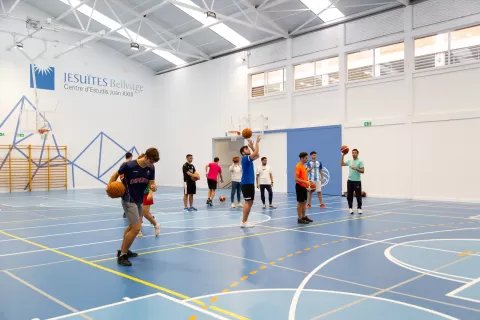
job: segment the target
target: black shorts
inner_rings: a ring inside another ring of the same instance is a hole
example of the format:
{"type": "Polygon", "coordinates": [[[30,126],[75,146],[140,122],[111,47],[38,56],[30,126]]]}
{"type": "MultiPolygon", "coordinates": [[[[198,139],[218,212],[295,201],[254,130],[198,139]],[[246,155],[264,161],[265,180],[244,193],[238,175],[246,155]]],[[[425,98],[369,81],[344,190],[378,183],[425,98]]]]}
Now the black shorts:
{"type": "Polygon", "coordinates": [[[297,202],[303,202],[307,201],[308,192],[306,188],[302,186],[297,183],[295,187],[296,191],[297,202]]]}
{"type": "Polygon", "coordinates": [[[241,188],[243,196],[245,201],[252,200],[253,202],[255,195],[255,188],[254,184],[243,184],[245,185],[241,185],[241,188]]]}
{"type": "Polygon", "coordinates": [[[216,180],[208,179],[207,178],[208,188],[211,190],[216,190],[217,188],[217,182],[216,180]]]}
{"type": "Polygon", "coordinates": [[[184,194],[190,195],[191,193],[192,195],[196,194],[196,182],[189,180],[191,181],[185,181],[184,184],[184,194]]]}

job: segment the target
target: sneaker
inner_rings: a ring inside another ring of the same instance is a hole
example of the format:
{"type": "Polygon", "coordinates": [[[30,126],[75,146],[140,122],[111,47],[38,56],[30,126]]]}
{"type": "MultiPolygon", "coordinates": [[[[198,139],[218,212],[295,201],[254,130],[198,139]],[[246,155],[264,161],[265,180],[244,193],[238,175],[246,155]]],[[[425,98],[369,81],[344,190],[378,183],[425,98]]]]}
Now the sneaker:
{"type": "Polygon", "coordinates": [[[252,228],[255,226],[247,222],[244,223],[242,222],[240,227],[243,228],[252,228]]]}
{"type": "Polygon", "coordinates": [[[306,215],[303,219],[310,223],[311,222],[313,222],[313,220],[312,220],[307,216],[306,215]]]}
{"type": "Polygon", "coordinates": [[[307,208],[311,208],[311,204],[307,204],[306,207],[307,208]]]}
{"type": "MultiPolygon", "coordinates": [[[[129,250],[128,249],[127,256],[128,257],[137,257],[138,255],[138,254],[129,250]]],[[[121,250],[117,250],[117,258],[120,257],[121,253],[121,250]]]]}
{"type": "Polygon", "coordinates": [[[298,223],[301,224],[309,224],[309,222],[303,219],[297,219],[298,223]]]}
{"type": "Polygon", "coordinates": [[[320,208],[327,208],[325,204],[322,203],[320,206],[320,208]]]}
{"type": "Polygon", "coordinates": [[[160,226],[158,223],[155,227],[154,225],[155,235],[155,236],[159,236],[160,234],[160,226]]]}
{"type": "Polygon", "coordinates": [[[353,209],[350,208],[349,211],[352,216],[354,213],[353,209]]]}
{"type": "Polygon", "coordinates": [[[126,216],[126,213],[123,213],[123,217],[125,220],[126,216]]]}
{"type": "Polygon", "coordinates": [[[233,202],[231,205],[232,208],[236,208],[235,204],[233,202]]]}
{"type": "Polygon", "coordinates": [[[264,209],[266,209],[266,205],[264,203],[263,208],[264,209]]]}
{"type": "Polygon", "coordinates": [[[209,205],[211,208],[213,206],[213,202],[214,201],[210,200],[209,205]]]}
{"type": "Polygon", "coordinates": [[[199,211],[194,207],[190,207],[189,211],[199,211]]]}
{"type": "Polygon", "coordinates": [[[271,209],[276,209],[276,206],[275,206],[271,204],[269,207],[271,209]]]}
{"type": "Polygon", "coordinates": [[[140,238],[144,236],[142,232],[143,231],[139,231],[139,232],[136,237],[139,238],[140,238]]]}
{"type": "Polygon", "coordinates": [[[358,214],[363,214],[362,209],[358,209],[358,214]]]}
{"type": "Polygon", "coordinates": [[[206,204],[209,205],[210,201],[210,199],[207,199],[206,204]]]}
{"type": "Polygon", "coordinates": [[[188,212],[191,210],[188,208],[184,208],[183,210],[184,212],[188,212]]]}
{"type": "Polygon", "coordinates": [[[239,209],[240,208],[244,207],[243,206],[243,205],[240,201],[238,204],[239,209]]]}
{"type": "Polygon", "coordinates": [[[127,255],[122,255],[117,258],[117,262],[119,265],[126,266],[132,266],[132,264],[128,259],[127,255]]]}

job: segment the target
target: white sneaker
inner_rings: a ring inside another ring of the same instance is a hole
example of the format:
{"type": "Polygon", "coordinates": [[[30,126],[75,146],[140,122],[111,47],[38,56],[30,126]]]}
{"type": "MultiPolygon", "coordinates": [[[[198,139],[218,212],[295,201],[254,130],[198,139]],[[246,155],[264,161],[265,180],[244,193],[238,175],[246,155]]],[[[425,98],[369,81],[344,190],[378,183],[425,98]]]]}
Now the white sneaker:
{"type": "Polygon", "coordinates": [[[233,202],[231,205],[232,208],[236,208],[235,204],[233,202]]]}
{"type": "Polygon", "coordinates": [[[264,209],[266,209],[266,205],[264,203],[263,208],[264,209]]]}
{"type": "Polygon", "coordinates": [[[238,204],[239,209],[240,208],[244,207],[243,206],[243,205],[240,201],[238,204]]]}
{"type": "Polygon", "coordinates": [[[362,209],[358,209],[358,214],[363,214],[363,213],[362,209]]]}
{"type": "Polygon", "coordinates": [[[247,222],[244,223],[242,222],[240,227],[243,228],[252,228],[255,226],[247,222]]]}
{"type": "Polygon", "coordinates": [[[143,231],[139,231],[139,232],[136,237],[139,238],[140,238],[144,236],[142,232],[143,231]]]}
{"type": "Polygon", "coordinates": [[[155,236],[159,236],[160,234],[160,224],[159,226],[158,222],[156,226],[154,226],[155,232],[155,236]]]}
{"type": "Polygon", "coordinates": [[[349,209],[349,213],[353,215],[354,213],[353,209],[349,209]]]}

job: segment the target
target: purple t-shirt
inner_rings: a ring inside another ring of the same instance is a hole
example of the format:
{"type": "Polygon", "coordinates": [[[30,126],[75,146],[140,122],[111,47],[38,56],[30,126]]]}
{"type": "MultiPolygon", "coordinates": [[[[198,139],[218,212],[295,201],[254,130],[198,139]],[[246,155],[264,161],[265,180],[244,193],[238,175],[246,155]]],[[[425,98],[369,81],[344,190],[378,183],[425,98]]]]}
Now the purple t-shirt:
{"type": "Polygon", "coordinates": [[[124,180],[122,181],[126,187],[126,191],[122,199],[129,202],[133,202],[138,204],[143,202],[143,198],[145,190],[149,184],[149,181],[155,180],[155,167],[142,167],[138,164],[137,160],[132,160],[134,161],[129,161],[122,164],[118,171],[118,175],[124,175],[124,180]]]}
{"type": "Polygon", "coordinates": [[[207,176],[207,180],[208,179],[216,181],[218,180],[218,174],[222,172],[222,168],[216,163],[215,162],[209,164],[209,171],[207,176]]]}

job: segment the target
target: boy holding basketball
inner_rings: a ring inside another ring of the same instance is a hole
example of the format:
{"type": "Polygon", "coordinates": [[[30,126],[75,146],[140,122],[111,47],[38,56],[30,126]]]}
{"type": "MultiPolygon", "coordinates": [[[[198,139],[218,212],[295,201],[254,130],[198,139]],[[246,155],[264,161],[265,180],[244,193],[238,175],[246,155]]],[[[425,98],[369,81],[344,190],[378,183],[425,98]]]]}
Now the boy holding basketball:
{"type": "MultiPolygon", "coordinates": [[[[322,161],[317,161],[317,153],[314,151],[310,152],[311,160],[307,162],[307,166],[308,178],[309,180],[314,182],[316,186],[316,190],[317,192],[320,205],[320,208],[327,208],[323,202],[322,195],[322,185],[324,181],[324,177],[322,169],[323,169],[322,161]]],[[[307,208],[311,208],[311,204],[312,194],[315,190],[313,190],[308,192],[307,208]]]]}
{"type": "Polygon", "coordinates": [[[243,215],[242,219],[241,228],[250,228],[254,226],[247,223],[248,218],[252,206],[254,201],[255,191],[255,182],[254,161],[259,158],[259,148],[260,136],[257,136],[256,145],[250,140],[248,142],[248,146],[243,146],[240,150],[242,157],[241,164],[242,162],[242,170],[241,187],[245,203],[243,210],[243,215]],[[252,154],[250,150],[254,150],[252,154]]]}
{"type": "Polygon", "coordinates": [[[300,161],[296,165],[294,178],[296,183],[297,211],[299,224],[308,224],[314,221],[306,216],[306,203],[308,195],[308,191],[307,189],[310,185],[310,181],[306,179],[308,179],[306,165],[308,161],[308,153],[302,151],[299,155],[300,161]]]}
{"type": "Polygon", "coordinates": [[[197,174],[195,166],[192,164],[193,160],[193,156],[191,154],[187,154],[186,159],[187,160],[182,169],[183,173],[184,183],[184,199],[183,197],[184,205],[184,211],[198,211],[193,205],[193,197],[196,193],[196,178],[196,174],[197,174]],[[187,197],[189,201],[190,207],[187,206],[187,197]]]}
{"type": "Polygon", "coordinates": [[[124,266],[131,266],[132,264],[128,258],[138,256],[138,254],[129,250],[141,228],[141,217],[144,195],[147,185],[154,193],[157,189],[155,182],[155,169],[154,164],[159,161],[159,151],[155,148],[148,148],[144,156],[134,161],[130,161],[123,164],[115,174],[110,178],[110,183],[115,182],[120,175],[124,176],[125,193],[122,197],[122,205],[125,211],[129,224],[125,231],[121,248],[117,253],[117,264],[124,266]]]}
{"type": "Polygon", "coordinates": [[[342,152],[341,163],[340,161],[341,166],[349,166],[349,174],[347,184],[347,200],[350,214],[354,215],[353,206],[353,194],[355,194],[357,201],[358,214],[362,214],[362,193],[361,178],[361,174],[364,174],[364,164],[362,160],[358,159],[359,150],[353,148],[352,153],[353,160],[343,161],[346,154],[342,152]]]}

